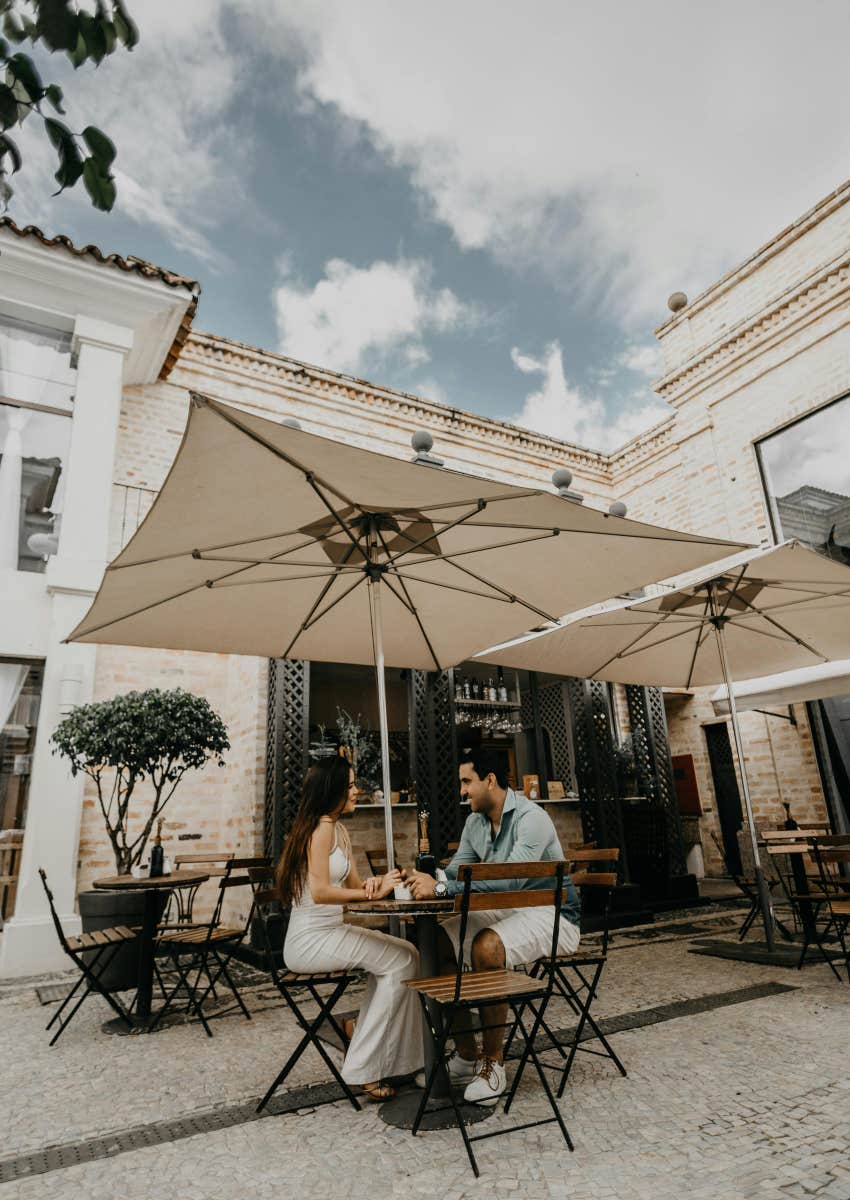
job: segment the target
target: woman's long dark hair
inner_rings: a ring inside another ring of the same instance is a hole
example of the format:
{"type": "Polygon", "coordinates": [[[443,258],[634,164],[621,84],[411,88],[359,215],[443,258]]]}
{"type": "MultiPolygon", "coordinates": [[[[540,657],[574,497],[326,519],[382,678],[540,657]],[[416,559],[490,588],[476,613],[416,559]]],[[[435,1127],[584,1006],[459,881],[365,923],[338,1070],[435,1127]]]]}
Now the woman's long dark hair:
{"type": "Polygon", "coordinates": [[[307,848],[322,816],[337,814],[345,804],[348,794],[351,767],[348,761],[339,755],[321,761],[311,766],[305,777],[300,805],[276,869],[276,884],[281,901],[286,907],[298,901],[306,884],[308,872],[307,848]]]}

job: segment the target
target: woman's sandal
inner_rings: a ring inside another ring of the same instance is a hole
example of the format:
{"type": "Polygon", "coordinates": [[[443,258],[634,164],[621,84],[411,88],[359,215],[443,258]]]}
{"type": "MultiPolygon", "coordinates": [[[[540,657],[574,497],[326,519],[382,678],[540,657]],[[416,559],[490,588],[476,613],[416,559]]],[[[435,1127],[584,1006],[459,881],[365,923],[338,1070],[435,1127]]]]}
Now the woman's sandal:
{"type": "Polygon", "coordinates": [[[361,1085],[363,1092],[370,1102],[379,1103],[392,1098],[395,1096],[395,1088],[385,1082],[380,1081],[361,1085]]]}

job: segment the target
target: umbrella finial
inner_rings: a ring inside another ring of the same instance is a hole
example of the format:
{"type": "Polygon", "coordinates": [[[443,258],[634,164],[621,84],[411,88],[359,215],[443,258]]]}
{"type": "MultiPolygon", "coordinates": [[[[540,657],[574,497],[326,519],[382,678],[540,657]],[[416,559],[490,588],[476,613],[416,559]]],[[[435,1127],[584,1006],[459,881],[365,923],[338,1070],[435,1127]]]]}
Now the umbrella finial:
{"type": "Polygon", "coordinates": [[[281,421],[281,425],[299,430],[303,429],[301,424],[295,417],[286,417],[281,421]]]}
{"type": "Polygon", "coordinates": [[[623,501],[617,500],[611,503],[608,510],[609,515],[617,517],[625,517],[628,511],[626,505],[623,501]]]}
{"type": "Polygon", "coordinates": [[[444,461],[430,453],[434,443],[432,435],[426,430],[418,430],[411,436],[411,445],[416,455],[411,461],[417,464],[438,467],[443,467],[444,461]]]}
{"type": "Polygon", "coordinates": [[[562,467],[555,470],[552,475],[552,482],[561,497],[579,504],[583,504],[583,496],[580,494],[571,490],[571,485],[573,478],[573,474],[568,468],[562,467]]]}

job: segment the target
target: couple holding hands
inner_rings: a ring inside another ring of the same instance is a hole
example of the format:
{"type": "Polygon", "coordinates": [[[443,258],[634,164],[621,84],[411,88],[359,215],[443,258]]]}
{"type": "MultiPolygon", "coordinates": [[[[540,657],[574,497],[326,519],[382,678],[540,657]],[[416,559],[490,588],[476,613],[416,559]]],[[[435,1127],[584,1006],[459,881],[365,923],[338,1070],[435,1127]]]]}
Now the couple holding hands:
{"type": "MultiPolygon", "coordinates": [[[[461,864],[483,862],[562,861],[563,853],[553,823],[543,809],[510,788],[501,760],[486,749],[466,751],[459,765],[460,794],[471,806],[457,851],[445,870],[445,885],[420,872],[394,872],[360,881],[348,836],[338,818],[355,810],[357,791],[351,766],[341,756],[322,761],[308,770],[299,810],[276,871],[281,902],[292,909],[283,952],[287,969],[304,973],[357,968],[368,973],[367,985],[357,1019],[345,1029],[350,1039],[342,1071],[346,1083],[360,1085],[369,1098],[380,1102],[394,1094],[389,1078],[418,1072],[417,1082],[423,1086],[423,1027],[417,994],[402,983],[418,975],[418,952],[410,943],[381,932],[344,924],[343,905],[361,900],[391,897],[394,887],[405,884],[417,900],[460,891],[456,873],[461,864]]],[[[550,951],[553,915],[550,907],[470,912],[462,960],[475,970],[521,967],[550,951]]],[[[506,1086],[503,1052],[504,1030],[490,1027],[484,1031],[480,1048],[471,1029],[457,1035],[448,1070],[454,1083],[465,1084],[466,1101],[494,1105],[506,1086]]],[[[558,946],[563,954],[573,953],[579,944],[580,903],[573,882],[566,875],[558,946]]],[[[440,924],[441,973],[453,973],[459,953],[459,917],[451,916],[440,924]]],[[[482,880],[473,886],[478,890],[504,890],[534,885],[535,881],[482,880]]],[[[504,1019],[492,1011],[487,1025],[498,1026],[504,1019]]]]}

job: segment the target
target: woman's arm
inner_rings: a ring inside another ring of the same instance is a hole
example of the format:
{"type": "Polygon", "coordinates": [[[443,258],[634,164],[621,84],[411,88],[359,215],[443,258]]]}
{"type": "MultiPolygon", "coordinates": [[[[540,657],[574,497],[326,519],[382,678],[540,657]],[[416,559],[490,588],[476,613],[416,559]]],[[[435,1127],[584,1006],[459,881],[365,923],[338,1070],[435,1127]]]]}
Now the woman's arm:
{"type": "MultiPolygon", "coordinates": [[[[394,885],[401,882],[397,871],[383,877],[382,887],[376,890],[371,897],[367,893],[366,887],[357,880],[357,886],[334,887],[330,882],[329,861],[334,843],[334,825],[332,821],[322,820],[312,835],[308,848],[308,884],[313,902],[319,904],[334,904],[338,905],[355,902],[387,894],[387,883],[389,892],[394,885]]],[[[345,883],[351,881],[351,873],[345,883]]]]}

